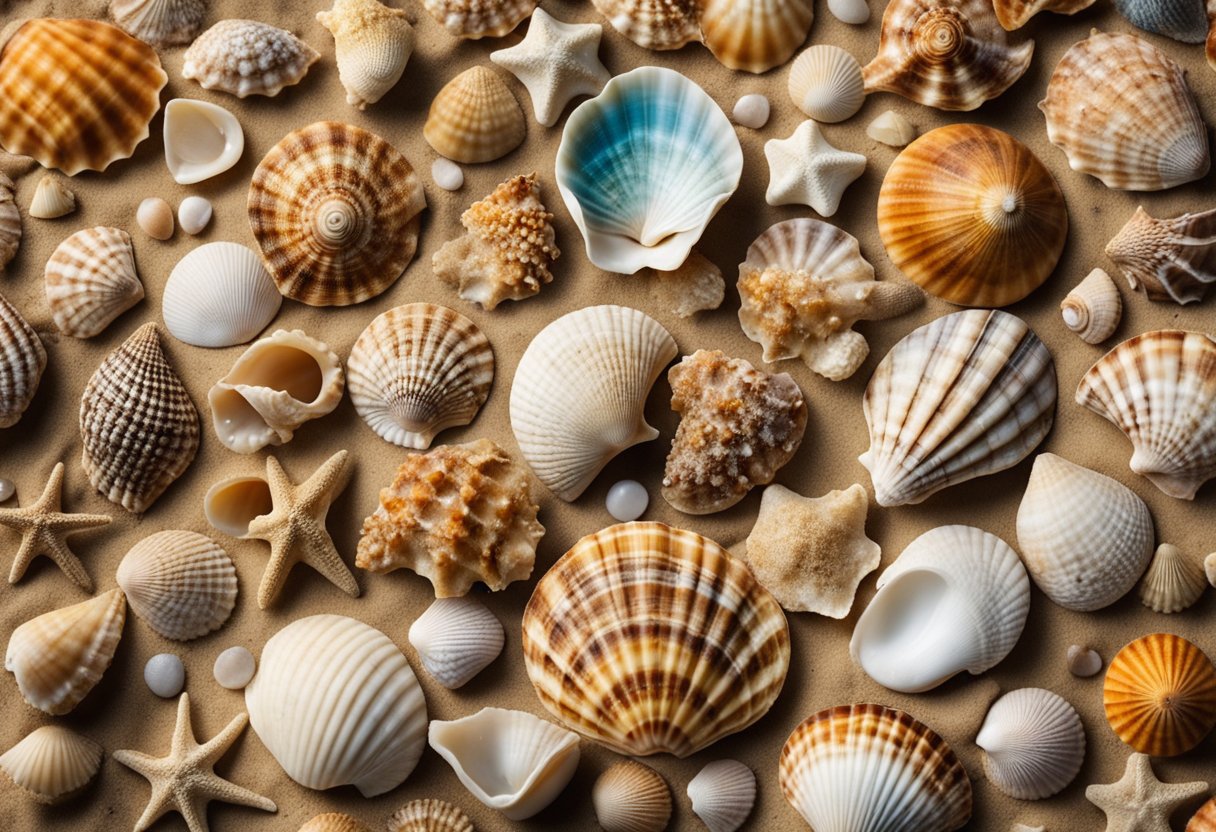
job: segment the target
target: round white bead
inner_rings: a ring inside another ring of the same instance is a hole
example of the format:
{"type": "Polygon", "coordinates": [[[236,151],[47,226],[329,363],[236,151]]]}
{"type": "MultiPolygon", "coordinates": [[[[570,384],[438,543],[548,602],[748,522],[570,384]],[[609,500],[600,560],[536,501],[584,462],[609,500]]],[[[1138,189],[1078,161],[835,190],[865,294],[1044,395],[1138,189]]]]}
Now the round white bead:
{"type": "Polygon", "coordinates": [[[184,689],[185,677],[185,668],[179,657],[173,654],[162,653],[154,656],[146,663],[144,671],[145,682],[151,691],[156,695],[163,698],[174,698],[184,689]]]}
{"type": "Polygon", "coordinates": [[[610,489],[606,498],[606,507],[609,513],[618,521],[625,522],[636,520],[645,512],[649,502],[649,496],[644,486],[635,480],[623,480],[615,483],[610,489]]]}
{"type": "Polygon", "coordinates": [[[238,690],[243,688],[252,680],[256,666],[255,659],[248,649],[242,646],[233,646],[220,653],[215,662],[213,670],[215,679],[222,687],[232,690],[238,690]]]}
{"type": "Polygon", "coordinates": [[[463,171],[457,164],[445,158],[441,157],[435,160],[432,165],[432,177],[438,187],[448,191],[456,191],[462,187],[464,180],[463,171]]]}
{"type": "Polygon", "coordinates": [[[733,113],[734,122],[742,126],[755,129],[763,127],[770,118],[770,102],[763,94],[753,93],[741,97],[734,106],[733,113]]]}
{"type": "Polygon", "coordinates": [[[213,213],[212,204],[206,199],[199,196],[189,196],[180,203],[178,210],[178,221],[183,231],[187,234],[194,235],[201,233],[211,221],[213,213]]]}

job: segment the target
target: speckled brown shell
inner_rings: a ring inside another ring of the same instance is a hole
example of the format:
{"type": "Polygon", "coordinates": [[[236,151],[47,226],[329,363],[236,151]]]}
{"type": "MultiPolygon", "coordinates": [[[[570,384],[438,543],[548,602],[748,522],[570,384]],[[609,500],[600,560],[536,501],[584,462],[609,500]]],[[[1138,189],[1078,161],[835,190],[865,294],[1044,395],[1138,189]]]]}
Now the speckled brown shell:
{"type": "Polygon", "coordinates": [[[1181,305],[1202,300],[1210,284],[1216,281],[1216,208],[1159,220],[1151,216],[1139,206],[1135,213],[1106,247],[1105,252],[1119,267],[1133,289],[1142,288],[1150,300],[1159,301],[1171,300],[1181,305]]]}
{"type": "Polygon", "coordinates": [[[1063,15],[1072,15],[1093,5],[1096,0],[994,0],[993,4],[999,23],[1008,31],[1019,29],[1033,17],[1041,12],[1051,12],[1063,15]]]}
{"type": "Polygon", "coordinates": [[[522,21],[530,16],[539,4],[539,0],[422,0],[422,4],[432,17],[454,36],[467,39],[494,38],[503,36],[515,29],[522,21]]]}
{"type": "Polygon", "coordinates": [[[47,355],[39,337],[18,311],[4,296],[0,293],[0,429],[10,427],[18,422],[36,393],[47,362],[47,355]]]}
{"type": "Polygon", "coordinates": [[[15,184],[4,174],[0,172],[0,272],[2,272],[18,251],[23,234],[21,215],[15,201],[15,184]]]}
{"type": "Polygon", "coordinates": [[[594,5],[616,30],[641,47],[656,50],[678,49],[687,43],[700,39],[701,0],[593,0],[594,5]]]}

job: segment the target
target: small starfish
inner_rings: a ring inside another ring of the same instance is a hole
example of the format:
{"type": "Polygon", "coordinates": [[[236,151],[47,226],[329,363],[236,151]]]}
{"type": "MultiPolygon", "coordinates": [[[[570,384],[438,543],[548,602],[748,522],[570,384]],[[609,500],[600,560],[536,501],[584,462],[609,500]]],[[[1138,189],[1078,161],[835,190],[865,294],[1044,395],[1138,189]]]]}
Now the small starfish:
{"type": "Polygon", "coordinates": [[[837,212],[844,190],[865,171],[866,156],[840,150],[827,142],[814,120],[805,120],[788,139],[780,140],[768,140],[764,148],[770,171],[770,181],[765,198],[769,205],[801,204],[809,206],[822,216],[829,217],[837,212]]]}
{"type": "Polygon", "coordinates": [[[1182,804],[1206,792],[1208,788],[1207,782],[1163,783],[1157,779],[1152,769],[1150,756],[1134,752],[1128,759],[1123,777],[1115,783],[1089,785],[1086,790],[1086,798],[1105,813],[1107,818],[1106,832],[1170,832],[1170,815],[1182,804]]]}
{"type": "Polygon", "coordinates": [[[248,722],[247,714],[241,712],[215,737],[201,745],[196,741],[191,722],[189,695],[183,692],[179,699],[177,718],[169,755],[158,758],[133,750],[115,750],[112,758],[150,780],[152,792],[148,805],[135,826],[135,832],[142,832],[169,811],[176,811],[181,814],[191,832],[208,832],[207,804],[213,800],[251,807],[277,813],[277,805],[269,799],[222,778],[214,773],[213,768],[240,735],[248,722]]]}
{"type": "Polygon", "coordinates": [[[22,541],[13,563],[9,578],[11,585],[20,581],[32,561],[41,555],[51,558],[70,579],[87,592],[92,592],[93,583],[78,557],[68,547],[66,538],[77,531],[109,524],[113,519],[107,515],[71,514],[61,512],[61,490],[64,468],[63,463],[57,463],[42,494],[36,502],[26,507],[0,509],[0,524],[22,533],[22,541]]]}
{"type": "Polygon", "coordinates": [[[598,24],[570,24],[559,21],[540,8],[533,12],[525,39],[515,46],[490,53],[491,60],[514,74],[530,92],[537,121],[547,127],[555,124],[566,104],[577,95],[597,95],[612,76],[597,57],[603,28],[598,24]]]}

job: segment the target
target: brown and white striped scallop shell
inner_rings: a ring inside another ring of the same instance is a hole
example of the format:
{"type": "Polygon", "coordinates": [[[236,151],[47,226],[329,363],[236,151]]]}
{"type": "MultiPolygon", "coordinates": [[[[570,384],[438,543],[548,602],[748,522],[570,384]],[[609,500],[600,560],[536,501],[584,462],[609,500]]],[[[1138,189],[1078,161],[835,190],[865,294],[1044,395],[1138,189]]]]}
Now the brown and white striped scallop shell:
{"type": "Polygon", "coordinates": [[[344,813],[334,812],[327,812],[313,817],[297,830],[297,832],[374,832],[371,828],[357,819],[344,813]]]}
{"type": "Polygon", "coordinates": [[[592,788],[592,801],[597,821],[604,832],[662,832],[667,828],[672,812],[672,798],[670,789],[662,775],[649,766],[633,760],[627,760],[614,764],[600,774],[592,788]]]}
{"type": "Polygon", "coordinates": [[[479,39],[485,37],[497,38],[507,34],[516,28],[520,22],[530,16],[539,4],[539,0],[422,0],[422,4],[429,14],[453,36],[469,39],[479,39]]]}
{"type": "Polygon", "coordinates": [[[702,5],[701,0],[593,0],[593,4],[618,32],[641,47],[654,50],[667,50],[676,49],[701,38],[700,20],[702,5]]]}
{"type": "Polygon", "coordinates": [[[0,273],[11,262],[20,246],[23,233],[23,228],[20,213],[15,201],[15,184],[4,174],[0,172],[0,273]]]}
{"type": "Polygon", "coordinates": [[[474,66],[456,76],[443,87],[432,102],[423,129],[423,135],[428,144],[443,157],[460,163],[482,163],[498,159],[520,146],[526,135],[526,118],[515,96],[499,74],[483,66],[474,66]]]}
{"type": "Polygon", "coordinates": [[[617,524],[580,539],[538,582],[523,617],[523,651],[529,677],[544,707],[568,726],[624,755],[646,755],[665,752],[684,758],[752,724],[766,713],[782,689],[790,658],[788,627],[779,604],[754,578],[746,565],[710,540],[691,532],[651,522],[617,524]]]}
{"type": "Polygon", "coordinates": [[[389,832],[474,832],[474,826],[465,813],[459,808],[443,800],[430,798],[410,801],[389,817],[387,828],[389,832]]]}
{"type": "Polygon", "coordinates": [[[255,170],[249,190],[248,209],[251,227],[271,276],[284,296],[314,306],[346,306],[378,296],[396,281],[413,258],[418,242],[421,211],[427,206],[421,182],[407,159],[383,138],[355,126],[325,120],[291,132],[270,150],[255,170]]]}
{"type": "Polygon", "coordinates": [[[198,35],[207,14],[209,0],[110,0],[109,14],[121,28],[133,36],[155,47],[162,47],[189,43],[198,35]]]}
{"type": "Polygon", "coordinates": [[[101,333],[112,321],[144,298],[144,288],[137,273],[130,235],[122,229],[101,226],[76,232],[60,243],[47,263],[44,276],[46,296],[54,322],[60,331],[72,337],[89,338],[101,333]]]}
{"type": "Polygon", "coordinates": [[[0,757],[0,769],[37,802],[49,805],[58,803],[75,795],[84,789],[99,772],[104,751],[98,743],[59,725],[45,725],[34,730],[0,757]]]}
{"type": "Polygon", "coordinates": [[[1133,290],[1142,287],[1150,300],[1159,301],[1172,300],[1181,305],[1202,300],[1210,284],[1216,281],[1216,208],[1160,220],[1151,216],[1139,206],[1135,213],[1105,248],[1106,253],[1120,268],[1133,290]]]}
{"type": "Polygon", "coordinates": [[[813,19],[812,0],[704,0],[699,18],[702,40],[721,64],[731,69],[760,73],[784,64],[805,41],[813,19]]]}
{"type": "Polygon", "coordinates": [[[40,338],[18,311],[4,296],[0,293],[0,429],[10,427],[18,422],[35,395],[47,362],[47,356],[40,338]]]}
{"type": "Polygon", "coordinates": [[[366,423],[385,440],[407,448],[426,449],[440,430],[471,423],[488,396],[494,375],[494,355],[487,337],[471,320],[446,307],[425,303],[413,303],[391,309],[375,318],[354,343],[347,364],[347,382],[353,404],[366,423]]]}
{"type": "Polygon", "coordinates": [[[197,38],[185,52],[182,73],[183,78],[197,81],[204,89],[216,89],[243,98],[252,95],[276,96],[284,87],[298,84],[321,54],[290,32],[260,21],[240,19],[226,19],[218,22],[197,38]]]}
{"type": "Polygon", "coordinates": [[[79,424],[83,444],[82,465],[93,486],[108,499],[134,513],[143,513],[188,468],[199,448],[199,416],[183,384],[169,364],[161,348],[157,325],[149,322],[139,328],[101,363],[90,379],[82,395],[79,424]]]}
{"type": "Polygon", "coordinates": [[[1097,0],[994,0],[993,4],[998,21],[1008,31],[1019,29],[1033,17],[1041,12],[1050,12],[1063,15],[1072,15],[1085,9],[1094,4],[1097,0]]]}

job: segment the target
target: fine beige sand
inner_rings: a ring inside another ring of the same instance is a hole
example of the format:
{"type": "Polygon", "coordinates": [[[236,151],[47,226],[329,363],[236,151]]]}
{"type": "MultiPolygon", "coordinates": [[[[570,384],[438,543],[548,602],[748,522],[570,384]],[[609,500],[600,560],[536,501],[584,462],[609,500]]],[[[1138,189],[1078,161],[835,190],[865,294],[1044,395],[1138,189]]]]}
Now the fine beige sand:
{"type": "MultiPolygon", "coordinates": [[[[488,403],[473,425],[441,434],[441,443],[489,437],[516,453],[506,407],[516,365],[531,336],[552,318],[589,304],[611,302],[643,308],[670,329],[683,354],[714,346],[759,364],[760,347],[743,337],[737,322],[736,268],[752,239],[776,220],[811,215],[808,208],[766,206],[764,141],[788,136],[802,119],[785,94],[787,68],[759,77],[725,70],[700,46],[665,54],[642,51],[606,26],[601,55],[614,74],[648,63],[673,67],[696,79],[727,112],[744,92],[765,92],[773,103],[774,117],[763,130],[738,129],[746,160],[742,186],[705,233],[701,248],[726,273],[729,289],[721,310],[679,321],[638,281],[592,268],[553,181],[553,159],[562,129],[536,125],[524,87],[508,78],[529,116],[527,142],[501,161],[465,168],[466,184],[457,194],[441,191],[429,179],[433,152],[420,135],[428,104],[447,79],[522,37],[459,43],[410,0],[419,45],[401,84],[363,113],[346,104],[334,64],[332,38],[313,18],[326,0],[215,0],[209,20],[250,16],[293,30],[324,54],[302,83],[269,100],[206,92],[181,78],[182,48],[161,50],[171,83],[162,97],[187,96],[215,102],[235,112],[246,131],[246,151],[234,170],[197,186],[177,187],[164,167],[159,115],[133,159],[72,179],[81,210],[58,221],[25,220],[25,240],[0,289],[42,333],[50,359],[34,404],[15,428],[0,432],[0,476],[15,480],[21,504],[36,499],[56,461],[66,462],[65,508],[115,516],[111,527],[79,534],[72,543],[101,591],[112,587],[118,561],[133,544],[157,530],[188,529],[214,535],[238,566],[241,596],[231,620],[218,632],[186,644],[164,640],[132,613],[113,664],[95,690],[62,723],[101,742],[108,753],[99,779],[85,794],[57,809],[37,806],[6,781],[0,788],[0,830],[127,830],[142,813],[150,791],[144,779],[108,758],[115,748],[165,754],[176,707],[150,694],[141,676],[147,658],[170,651],[185,660],[197,734],[209,738],[244,708],[243,696],[215,684],[210,667],[219,651],[240,643],[257,654],[268,637],[292,620],[322,611],[353,616],[387,632],[420,670],[406,630],[433,598],[428,582],[404,570],[389,576],[357,574],[363,597],[351,599],[304,566],[295,570],[277,606],[260,612],[253,598],[268,554],[264,543],[235,541],[210,530],[200,509],[206,488],[225,476],[263,471],[265,452],[243,458],[221,446],[210,427],[205,395],[245,347],[206,351],[164,337],[165,348],[203,416],[202,450],[185,475],[142,517],[131,516],[92,491],[81,468],[77,415],[81,390],[98,363],[144,321],[159,321],[163,285],[176,260],[203,241],[230,240],[253,245],[244,207],[248,181],[262,155],[287,132],[320,119],[344,120],[374,130],[398,147],[421,172],[429,202],[417,257],[393,288],[370,302],[343,309],[314,309],[288,300],[271,328],[302,328],[345,357],[358,334],[378,313],[411,300],[451,305],[483,327],[497,354],[497,378],[488,403]],[[459,213],[510,175],[538,171],[563,252],[552,283],[535,298],[487,312],[460,300],[433,276],[428,263],[443,242],[461,233],[459,213]],[[71,232],[99,224],[130,229],[148,298],[91,341],[56,336],[42,290],[42,268],[56,245],[71,232]],[[200,239],[151,240],[134,225],[134,207],[146,196],[163,195],[174,203],[198,193],[214,201],[217,217],[200,239]]],[[[1020,822],[1059,832],[1103,829],[1102,814],[1084,799],[1085,785],[1118,779],[1129,752],[1106,725],[1101,704],[1101,678],[1075,680],[1065,669],[1065,650],[1073,643],[1091,644],[1108,660],[1126,641],[1153,631],[1179,632],[1216,655],[1212,592],[1186,613],[1165,618],[1142,607],[1134,594],[1100,613],[1068,613],[1035,591],[1027,629],[1009,659],[982,677],[960,676],[927,695],[900,695],[879,687],[849,662],[847,644],[858,612],[874,594],[874,574],[863,582],[852,615],[841,622],[803,613],[790,615],[793,661],[782,697],[762,721],[689,759],[647,759],[667,778],[676,800],[671,829],[700,830],[683,790],[703,764],[725,757],[739,758],[756,770],[761,790],[749,830],[804,829],[776,786],[778,753],[794,725],[822,707],[876,701],[905,709],[940,732],[963,760],[975,786],[974,830],[998,831],[1020,822]],[[1085,721],[1089,754],[1079,777],[1062,795],[1037,803],[1014,802],[988,785],[973,738],[989,704],[1000,692],[1026,686],[1048,687],[1074,703],[1085,721]]],[[[1092,29],[1132,31],[1105,0],[1094,7],[1072,19],[1043,14],[1013,38],[1037,40],[1033,66],[1006,94],[972,114],[943,114],[886,94],[874,96],[852,121],[823,128],[832,144],[868,155],[867,173],[846,192],[836,223],[856,236],[881,279],[901,279],[883,251],[874,220],[878,188],[897,151],[868,140],[863,128],[888,107],[904,114],[923,131],[948,122],[976,121],[1006,129],[1029,145],[1058,178],[1070,208],[1071,233],[1059,268],[1042,288],[1010,310],[1029,321],[1055,357],[1061,387],[1055,427],[1042,447],[1126,482],[1150,504],[1161,539],[1195,556],[1210,550],[1215,488],[1205,488],[1193,504],[1171,499],[1128,470],[1129,445],[1115,427],[1072,402],[1077,380],[1103,350],[1083,344],[1058,319],[1059,300],[1095,265],[1114,271],[1101,249],[1140,203],[1158,217],[1210,207],[1211,179],[1160,194],[1121,194],[1069,169],[1063,153],[1048,143],[1038,104],[1060,55],[1092,29]]],[[[646,412],[663,436],[620,455],[573,506],[535,487],[546,529],[532,579],[485,598],[507,629],[507,648],[498,660],[464,689],[449,693],[419,671],[431,718],[450,719],[493,705],[544,713],[525,676],[518,620],[536,578],[578,538],[611,523],[602,499],[617,477],[640,476],[653,495],[646,517],[694,529],[729,546],[746,535],[756,515],[760,490],[729,511],[711,517],[682,517],[658,496],[663,460],[676,425],[665,377],[655,385],[646,412]]],[[[587,741],[577,776],[555,804],[531,821],[513,825],[469,796],[446,763],[428,749],[412,777],[390,794],[366,801],[350,786],[321,794],[291,782],[250,729],[217,767],[222,774],[277,801],[277,815],[213,803],[211,829],[292,832],[319,811],[345,810],[379,830],[390,813],[410,799],[441,796],[465,808],[479,829],[595,829],[589,790],[599,772],[620,758],[587,741]]],[[[847,383],[826,382],[795,361],[781,364],[805,390],[811,415],[802,447],[777,480],[805,495],[870,481],[857,459],[867,444],[860,399],[874,365],[901,336],[954,308],[932,299],[917,314],[862,327],[873,348],[868,362],[847,383]]],[[[304,478],[339,448],[352,453],[353,480],[330,511],[329,527],[340,552],[352,565],[360,526],[405,453],[374,436],[345,399],[334,414],[302,428],[293,442],[273,451],[294,478],[304,478]]],[[[1031,466],[1029,459],[1011,470],[942,492],[918,506],[870,510],[868,529],[889,564],[917,534],[946,523],[976,524],[1015,544],[1014,517],[1031,466]]],[[[18,586],[0,585],[0,639],[35,615],[85,597],[47,560],[41,559],[18,586]]],[[[1149,302],[1120,281],[1127,313],[1114,341],[1157,327],[1207,329],[1212,301],[1186,308],[1149,302]]],[[[874,15],[865,27],[845,27],[818,2],[810,42],[840,44],[864,62],[877,52],[882,0],[872,0],[874,15]]],[[[0,750],[51,719],[22,702],[11,674],[0,674],[0,750]]],[[[1204,62],[1202,48],[1144,35],[1185,65],[1207,120],[1216,119],[1216,76],[1204,62]]],[[[105,16],[105,0],[33,0],[0,4],[5,16],[105,16]]],[[[1216,739],[1209,737],[1199,750],[1155,765],[1163,780],[1209,779],[1216,739]]],[[[603,21],[588,1],[545,0],[544,7],[562,20],[603,21]]],[[[24,214],[40,171],[19,178],[18,200],[24,214]]],[[[0,529],[5,571],[18,538],[0,529]]],[[[186,828],[175,814],[155,825],[157,830],[186,828]]]]}

